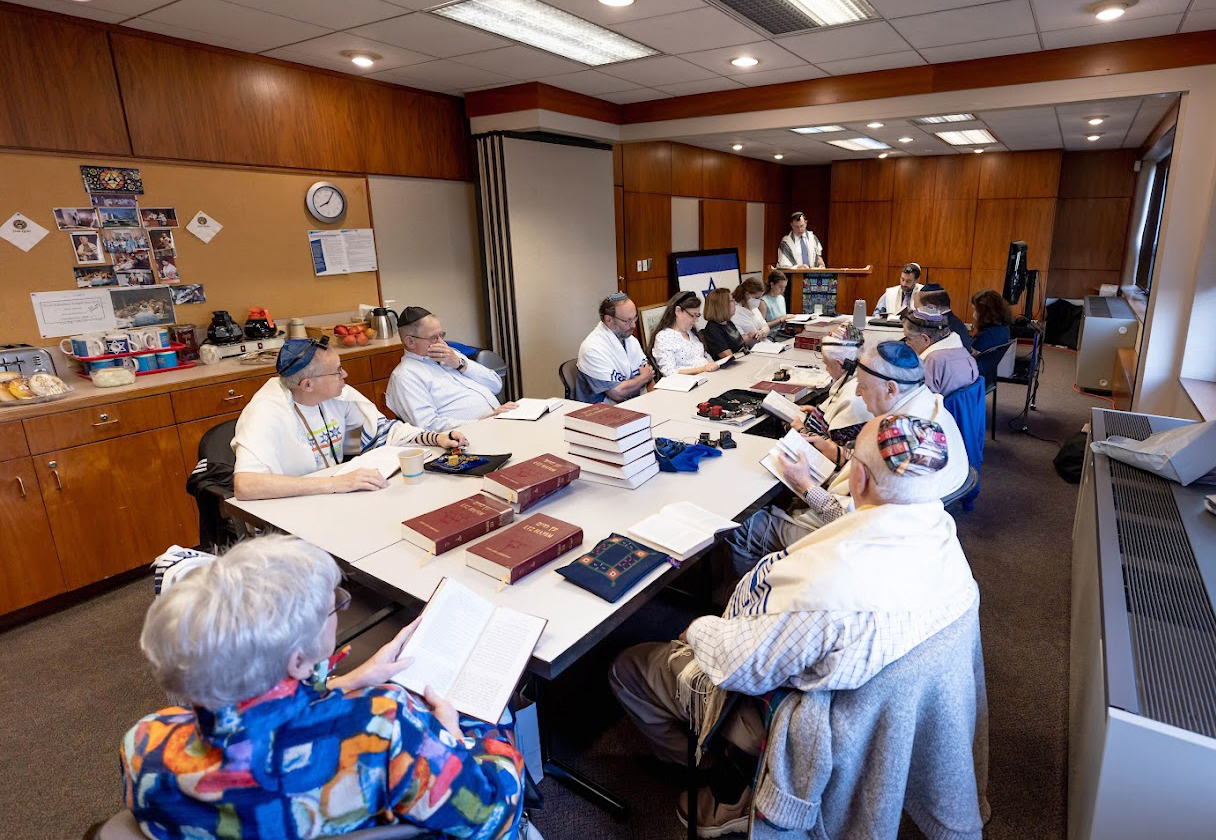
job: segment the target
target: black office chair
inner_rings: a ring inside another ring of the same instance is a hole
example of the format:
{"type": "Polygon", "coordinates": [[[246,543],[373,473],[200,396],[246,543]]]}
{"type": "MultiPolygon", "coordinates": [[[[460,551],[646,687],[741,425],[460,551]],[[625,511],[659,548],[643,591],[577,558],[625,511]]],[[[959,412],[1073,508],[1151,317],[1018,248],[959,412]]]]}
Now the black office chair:
{"type": "Polygon", "coordinates": [[[964,510],[970,511],[973,507],[973,500],[969,501],[965,498],[979,486],[979,471],[973,466],[969,466],[967,478],[961,486],[951,493],[942,498],[943,506],[947,508],[956,503],[963,501],[964,510]]]}
{"type": "Polygon", "coordinates": [[[996,440],[996,420],[997,398],[998,370],[999,366],[1009,349],[1015,342],[1012,340],[1006,343],[988,349],[978,354],[975,359],[979,372],[985,383],[985,396],[991,396],[991,420],[990,424],[992,440],[996,440]]]}
{"type": "Polygon", "coordinates": [[[564,390],[564,395],[566,399],[575,399],[576,389],[577,367],[577,359],[571,359],[563,362],[559,365],[558,374],[564,390]]]}
{"type": "Polygon", "coordinates": [[[216,554],[231,545],[245,534],[245,529],[222,513],[223,501],[233,496],[233,475],[235,456],[231,446],[237,421],[233,419],[219,424],[208,430],[199,441],[198,452],[199,461],[186,482],[186,491],[195,499],[198,511],[200,549],[216,554]]]}

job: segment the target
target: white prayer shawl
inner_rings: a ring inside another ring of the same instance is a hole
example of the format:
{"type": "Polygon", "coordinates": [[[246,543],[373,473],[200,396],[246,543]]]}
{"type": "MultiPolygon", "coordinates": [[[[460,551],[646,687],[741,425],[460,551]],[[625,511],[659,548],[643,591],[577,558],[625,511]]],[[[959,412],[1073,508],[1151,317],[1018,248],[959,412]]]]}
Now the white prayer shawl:
{"type": "Polygon", "coordinates": [[[952,331],[948,336],[928,346],[920,355],[921,360],[934,353],[942,350],[951,349],[963,349],[961,338],[958,334],[952,331]]]}
{"type": "MultiPolygon", "coordinates": [[[[779,243],[777,268],[792,268],[803,263],[800,239],[791,231],[779,243]]],[[[805,264],[813,268],[821,264],[823,248],[821,242],[809,228],[802,236],[807,242],[807,254],[810,260],[805,264]]]]}
{"type": "Polygon", "coordinates": [[[855,375],[846,374],[829,388],[828,396],[820,407],[830,430],[841,429],[867,422],[873,417],[866,406],[864,401],[857,392],[857,380],[855,375]]]}
{"type": "MultiPolygon", "coordinates": [[[[585,389],[597,393],[603,393],[625,381],[639,375],[641,365],[647,360],[637,337],[629,335],[624,343],[601,321],[584,340],[580,346],[577,359],[577,370],[590,382],[580,383],[580,392],[585,389]],[[609,386],[600,390],[605,385],[609,386]]],[[[594,395],[581,393],[576,396],[580,399],[588,399],[594,395]]]]}
{"type": "MultiPolygon", "coordinates": [[[[311,441],[294,408],[295,404],[290,392],[279,377],[274,377],[260,388],[238,418],[232,448],[239,455],[239,448],[244,448],[259,461],[269,467],[272,474],[291,476],[308,475],[318,469],[311,441]]],[[[369,400],[348,384],[337,397],[320,404],[321,411],[328,417],[344,419],[346,430],[343,441],[344,450],[347,436],[358,430],[361,452],[386,444],[403,444],[415,439],[420,430],[407,424],[385,418],[369,400]]]]}
{"type": "MultiPolygon", "coordinates": [[[[875,314],[885,313],[889,316],[899,315],[905,308],[903,301],[903,290],[900,283],[886,289],[875,310],[875,314]]],[[[923,284],[917,283],[914,287],[913,294],[922,290],[923,284]]]]}

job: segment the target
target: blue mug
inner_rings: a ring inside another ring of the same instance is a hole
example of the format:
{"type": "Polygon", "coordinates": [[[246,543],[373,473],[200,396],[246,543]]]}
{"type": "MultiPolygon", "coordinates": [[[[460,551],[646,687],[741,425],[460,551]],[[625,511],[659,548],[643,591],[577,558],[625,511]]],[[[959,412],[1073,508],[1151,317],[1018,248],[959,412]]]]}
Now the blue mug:
{"type": "Polygon", "coordinates": [[[150,354],[136,356],[134,357],[136,364],[136,372],[145,372],[157,369],[158,361],[155,354],[150,354]]]}
{"type": "Polygon", "coordinates": [[[149,333],[155,333],[156,337],[156,346],[162,348],[166,348],[170,347],[170,333],[166,327],[147,327],[149,333]]]}
{"type": "Polygon", "coordinates": [[[104,368],[119,367],[120,365],[119,360],[115,359],[107,359],[88,363],[89,373],[104,368]]]}
{"type": "Polygon", "coordinates": [[[175,368],[179,366],[178,358],[176,351],[169,350],[155,353],[156,364],[157,368],[162,369],[175,368]]]}

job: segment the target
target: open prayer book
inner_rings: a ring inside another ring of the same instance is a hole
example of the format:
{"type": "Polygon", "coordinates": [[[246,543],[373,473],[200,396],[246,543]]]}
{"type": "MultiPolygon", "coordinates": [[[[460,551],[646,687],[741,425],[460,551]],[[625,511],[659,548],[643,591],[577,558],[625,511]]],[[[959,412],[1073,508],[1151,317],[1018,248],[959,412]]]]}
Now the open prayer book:
{"type": "Polygon", "coordinates": [[[827,480],[836,470],[835,464],[821,453],[796,430],[792,430],[779,440],[766,457],[761,460],[761,464],[793,491],[797,494],[797,489],[790,486],[786,481],[781,470],[780,460],[784,455],[796,461],[800,453],[804,455],[809,466],[812,480],[819,484],[827,480]]]}
{"type": "Polygon", "coordinates": [[[459,582],[445,577],[422,613],[420,623],[402,650],[402,656],[414,656],[414,661],[391,680],[422,697],[427,686],[445,698],[461,713],[491,723],[499,720],[546,625],[546,620],[503,607],[498,607],[459,582]]]}
{"type": "Polygon", "coordinates": [[[359,469],[377,469],[386,481],[400,471],[399,453],[410,447],[383,445],[354,457],[340,464],[322,469],[312,474],[316,476],[331,476],[344,474],[359,469]]]}
{"type": "Polygon", "coordinates": [[[655,389],[685,392],[691,391],[695,387],[708,381],[706,376],[698,374],[681,374],[677,373],[663,376],[655,385],[655,389]]]}
{"type": "Polygon", "coordinates": [[[558,398],[548,399],[522,398],[516,401],[517,407],[509,411],[499,413],[495,416],[500,419],[535,421],[548,412],[557,410],[563,407],[563,400],[558,398]]]}
{"type": "Polygon", "coordinates": [[[629,528],[627,534],[641,543],[660,550],[681,561],[712,545],[719,532],[739,527],[739,523],[713,513],[691,502],[684,501],[663,506],[659,512],[644,519],[629,528]]]}
{"type": "Polygon", "coordinates": [[[756,354],[765,355],[775,355],[787,350],[792,346],[788,343],[778,343],[766,339],[759,341],[751,347],[751,352],[756,354]]]}
{"type": "Polygon", "coordinates": [[[774,391],[768,391],[761,404],[761,408],[767,411],[787,423],[791,423],[796,418],[803,414],[800,408],[786,397],[774,391]]]}

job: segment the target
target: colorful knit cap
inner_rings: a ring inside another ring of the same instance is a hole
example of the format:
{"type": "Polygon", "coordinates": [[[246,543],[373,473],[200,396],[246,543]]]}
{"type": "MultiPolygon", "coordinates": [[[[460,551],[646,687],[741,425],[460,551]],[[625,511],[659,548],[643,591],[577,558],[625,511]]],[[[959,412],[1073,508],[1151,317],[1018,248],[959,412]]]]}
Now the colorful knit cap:
{"type": "Polygon", "coordinates": [[[884,462],[893,473],[902,476],[920,476],[933,474],[943,469],[948,463],[948,446],[945,433],[941,426],[929,420],[901,415],[888,415],[880,421],[877,436],[877,445],[884,462]]]}

